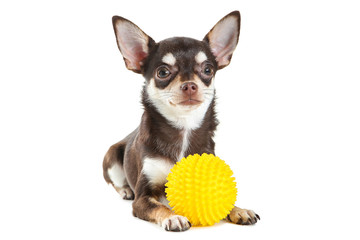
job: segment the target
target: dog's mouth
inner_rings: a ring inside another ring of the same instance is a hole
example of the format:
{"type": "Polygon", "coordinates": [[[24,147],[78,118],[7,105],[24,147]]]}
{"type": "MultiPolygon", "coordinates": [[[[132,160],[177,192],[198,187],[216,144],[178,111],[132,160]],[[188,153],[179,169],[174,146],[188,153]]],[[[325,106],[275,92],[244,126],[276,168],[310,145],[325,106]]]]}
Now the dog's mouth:
{"type": "Polygon", "coordinates": [[[197,99],[189,98],[190,99],[181,100],[177,102],[175,102],[170,100],[169,103],[174,106],[178,105],[185,106],[194,106],[199,105],[203,102],[197,99]]]}
{"type": "Polygon", "coordinates": [[[188,106],[197,105],[202,103],[202,101],[195,99],[190,98],[188,99],[187,99],[178,103],[179,105],[188,106]]]}

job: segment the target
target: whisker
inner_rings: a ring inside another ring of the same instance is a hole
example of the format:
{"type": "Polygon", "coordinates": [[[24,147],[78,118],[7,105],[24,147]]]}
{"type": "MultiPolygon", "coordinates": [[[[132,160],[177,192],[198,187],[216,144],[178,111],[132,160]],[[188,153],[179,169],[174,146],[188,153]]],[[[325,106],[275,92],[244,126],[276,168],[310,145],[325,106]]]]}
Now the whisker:
{"type": "Polygon", "coordinates": [[[167,94],[169,95],[161,94],[163,95],[159,95],[159,97],[171,97],[173,95],[171,94],[167,94]]]}
{"type": "Polygon", "coordinates": [[[168,93],[160,93],[159,96],[172,96],[174,94],[168,93]]]}

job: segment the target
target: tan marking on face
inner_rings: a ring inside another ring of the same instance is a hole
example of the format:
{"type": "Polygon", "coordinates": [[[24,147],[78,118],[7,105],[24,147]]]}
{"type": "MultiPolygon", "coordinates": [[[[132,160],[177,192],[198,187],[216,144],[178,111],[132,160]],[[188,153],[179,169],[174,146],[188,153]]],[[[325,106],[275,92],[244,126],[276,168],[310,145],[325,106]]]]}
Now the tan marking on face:
{"type": "Polygon", "coordinates": [[[203,51],[200,51],[195,57],[196,62],[199,64],[200,64],[207,60],[208,59],[206,55],[203,51]]]}
{"type": "Polygon", "coordinates": [[[172,53],[167,53],[167,54],[163,56],[162,61],[167,64],[171,66],[174,66],[176,62],[176,59],[172,53]]]}
{"type": "Polygon", "coordinates": [[[207,87],[196,74],[194,76],[191,82],[197,84],[198,89],[196,94],[192,95],[190,99],[199,101],[199,104],[187,105],[179,104],[188,100],[189,100],[189,95],[184,93],[180,88],[182,84],[187,83],[181,80],[181,76],[179,75],[164,89],[160,89],[156,87],[154,79],[151,79],[149,84],[147,86],[147,90],[149,97],[149,99],[163,116],[169,120],[174,127],[181,129],[197,129],[200,125],[208,108],[214,97],[214,89],[213,82],[207,87]]]}
{"type": "MultiPolygon", "coordinates": [[[[178,76],[162,91],[166,91],[168,93],[172,93],[172,95],[170,99],[169,97],[169,101],[171,105],[177,105],[181,102],[188,99],[188,96],[184,94],[182,90],[181,91],[181,86],[187,82],[180,81],[180,76],[178,76]]],[[[200,79],[197,75],[194,75],[194,77],[192,81],[188,81],[194,83],[198,86],[198,90],[197,92],[192,98],[201,102],[205,101],[204,100],[203,91],[208,88],[200,79]]]]}

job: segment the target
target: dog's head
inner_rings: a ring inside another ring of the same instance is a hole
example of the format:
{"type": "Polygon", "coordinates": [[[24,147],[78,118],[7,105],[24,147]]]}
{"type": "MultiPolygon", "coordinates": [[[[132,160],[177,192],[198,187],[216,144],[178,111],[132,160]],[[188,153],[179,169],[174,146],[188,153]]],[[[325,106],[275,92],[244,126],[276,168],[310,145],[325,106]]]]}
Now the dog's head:
{"type": "MultiPolygon", "coordinates": [[[[182,123],[178,126],[177,121],[182,118],[191,115],[199,115],[203,116],[214,98],[215,93],[214,84],[214,78],[216,71],[228,65],[230,61],[238,41],[240,28],[240,12],[234,11],[223,18],[212,28],[202,41],[189,38],[180,37],[170,38],[157,43],[134,24],[128,20],[117,16],[113,16],[113,24],[118,46],[124,58],[126,66],[129,70],[142,74],[146,80],[145,92],[150,103],[154,105],[159,112],[177,127],[182,127],[182,123]]],[[[199,123],[195,123],[190,128],[196,127],[199,123]]]]}

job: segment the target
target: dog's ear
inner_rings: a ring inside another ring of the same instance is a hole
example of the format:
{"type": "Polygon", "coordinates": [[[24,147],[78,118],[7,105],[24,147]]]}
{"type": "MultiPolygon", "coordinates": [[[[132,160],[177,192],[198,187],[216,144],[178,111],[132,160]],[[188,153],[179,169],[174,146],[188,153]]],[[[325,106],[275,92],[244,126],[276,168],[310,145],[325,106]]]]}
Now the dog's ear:
{"type": "Polygon", "coordinates": [[[137,73],[141,73],[141,67],[149,53],[149,48],[155,44],[153,39],[143,32],[140,28],[130,21],[124,18],[117,16],[113,16],[112,20],[117,42],[118,47],[123,56],[125,63],[127,68],[137,73]]]}
{"type": "Polygon", "coordinates": [[[208,43],[212,52],[216,59],[218,66],[218,70],[226,66],[230,63],[231,58],[234,51],[238,42],[240,30],[240,25],[241,19],[239,11],[234,11],[227,15],[218,22],[210,31],[205,37],[203,41],[208,43]]]}

